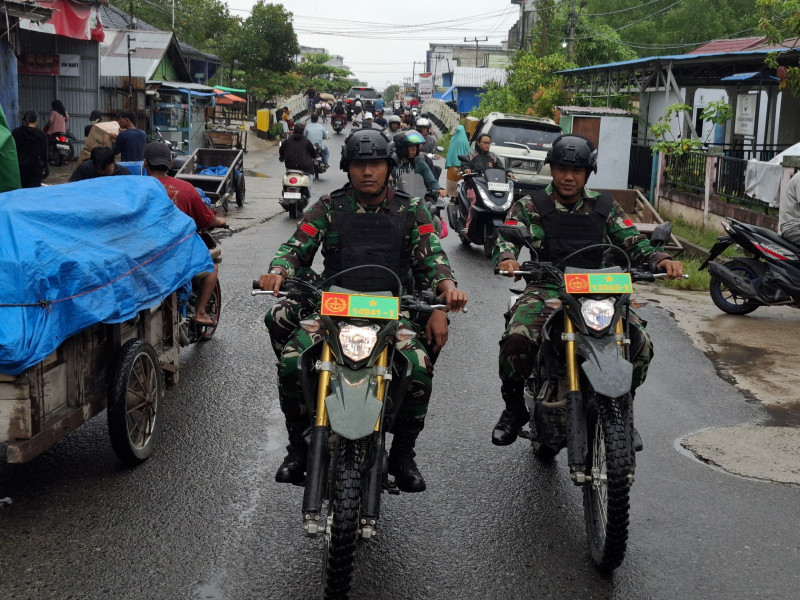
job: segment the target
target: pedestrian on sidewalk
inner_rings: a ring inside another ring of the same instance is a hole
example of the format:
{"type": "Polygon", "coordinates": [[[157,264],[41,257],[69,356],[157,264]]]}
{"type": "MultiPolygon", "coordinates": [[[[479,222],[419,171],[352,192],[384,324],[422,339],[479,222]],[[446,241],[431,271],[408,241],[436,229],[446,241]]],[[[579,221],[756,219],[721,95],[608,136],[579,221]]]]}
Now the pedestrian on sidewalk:
{"type": "Polygon", "coordinates": [[[23,114],[23,125],[14,129],[12,133],[15,142],[19,167],[21,188],[27,188],[40,187],[48,172],[48,135],[38,128],[39,118],[37,111],[29,110],[23,114]]]}
{"type": "Polygon", "coordinates": [[[466,134],[465,129],[463,125],[459,125],[451,138],[446,158],[447,179],[446,184],[446,191],[452,203],[456,201],[457,193],[457,186],[458,182],[461,178],[460,171],[461,162],[458,158],[459,155],[466,155],[470,153],[471,149],[466,134]]]}

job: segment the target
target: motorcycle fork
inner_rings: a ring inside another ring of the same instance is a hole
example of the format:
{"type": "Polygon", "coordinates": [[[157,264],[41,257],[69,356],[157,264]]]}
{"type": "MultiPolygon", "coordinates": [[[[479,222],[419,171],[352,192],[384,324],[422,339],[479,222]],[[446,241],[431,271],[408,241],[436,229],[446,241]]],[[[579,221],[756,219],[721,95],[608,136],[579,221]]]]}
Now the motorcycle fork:
{"type": "Polygon", "coordinates": [[[574,324],[565,309],[564,314],[564,330],[563,339],[565,343],[566,371],[568,387],[566,396],[567,402],[567,438],[568,460],[571,476],[575,484],[579,485],[584,482],[585,470],[585,461],[587,453],[587,441],[586,418],[583,397],[580,386],[579,366],[577,362],[576,343],[577,336],[574,324]]]}
{"type": "MultiPolygon", "coordinates": [[[[366,475],[362,499],[362,537],[372,537],[380,509],[380,502],[383,485],[384,474],[388,472],[388,456],[384,449],[383,438],[380,433],[382,417],[379,417],[375,427],[375,457],[370,465],[366,475]]],[[[389,380],[384,374],[388,374],[389,358],[389,348],[387,344],[381,351],[375,361],[375,366],[379,373],[376,377],[377,383],[376,396],[384,405],[384,411],[387,385],[389,380]]]]}
{"type": "Polygon", "coordinates": [[[326,525],[320,522],[320,513],[323,500],[327,487],[327,476],[329,460],[328,449],[328,442],[330,435],[330,425],[325,402],[330,386],[330,370],[333,360],[333,353],[327,341],[323,341],[320,362],[323,368],[319,371],[315,421],[310,440],[307,462],[307,473],[304,492],[303,505],[304,528],[307,535],[312,536],[324,531],[326,525]]]}

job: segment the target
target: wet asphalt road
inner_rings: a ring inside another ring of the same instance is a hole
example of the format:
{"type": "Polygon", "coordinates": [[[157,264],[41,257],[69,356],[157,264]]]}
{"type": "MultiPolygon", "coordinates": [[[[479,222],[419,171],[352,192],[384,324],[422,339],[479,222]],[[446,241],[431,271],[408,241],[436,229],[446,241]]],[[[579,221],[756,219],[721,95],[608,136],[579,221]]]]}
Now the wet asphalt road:
{"type": "MultiPolygon", "coordinates": [[[[800,501],[800,488],[733,477],[680,452],[675,440],[701,428],[763,419],[765,414],[717,376],[711,364],[675,326],[671,315],[654,305],[642,309],[657,348],[648,380],[637,396],[637,423],[645,441],[631,497],[630,543],[626,560],[612,578],[602,578],[590,564],[584,530],[580,490],[570,485],[562,458],[550,466],[538,464],[525,440],[503,449],[490,445],[490,430],[500,411],[495,351],[507,295],[507,282],[494,276],[480,248],[465,249],[453,234],[443,241],[470,301],[468,314],[453,315],[450,342],[438,362],[430,415],[418,445],[418,461],[429,487],[422,495],[384,496],[378,540],[358,548],[353,599],[686,599],[794,598],[800,581],[796,516],[800,501]]],[[[285,213],[265,221],[260,215],[222,242],[223,318],[214,340],[181,352],[181,382],[164,401],[157,451],[149,461],[134,470],[123,469],[110,448],[103,415],[71,434],[38,459],[23,465],[0,464],[0,497],[10,496],[14,503],[0,510],[0,600],[35,599],[309,599],[318,597],[323,541],[303,538],[300,518],[301,488],[273,483],[286,443],[275,388],[274,361],[261,320],[269,300],[249,296],[250,281],[265,271],[274,249],[292,233],[294,225],[285,213]]],[[[343,175],[332,169],[314,189],[326,192],[343,182],[343,175]]]]}

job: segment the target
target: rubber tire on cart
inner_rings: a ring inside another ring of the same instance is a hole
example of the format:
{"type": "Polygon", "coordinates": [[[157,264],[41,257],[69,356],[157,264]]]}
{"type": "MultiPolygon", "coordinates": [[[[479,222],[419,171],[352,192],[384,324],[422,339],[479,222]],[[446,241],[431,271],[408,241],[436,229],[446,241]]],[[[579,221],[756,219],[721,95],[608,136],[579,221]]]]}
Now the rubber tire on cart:
{"type": "Polygon", "coordinates": [[[144,339],[136,338],[124,344],[119,353],[115,368],[107,406],[107,416],[110,439],[113,449],[122,462],[129,466],[136,466],[148,458],[153,452],[159,426],[159,404],[165,391],[164,374],[154,348],[144,339]]]}
{"type": "Polygon", "coordinates": [[[236,173],[234,181],[235,189],[235,193],[236,203],[238,207],[243,207],[245,199],[245,178],[243,173],[236,173]]]}
{"type": "Polygon", "coordinates": [[[200,341],[206,341],[212,338],[218,326],[221,314],[222,296],[220,283],[218,279],[211,296],[206,306],[206,313],[215,321],[215,325],[197,325],[202,328],[202,331],[200,341]]]}

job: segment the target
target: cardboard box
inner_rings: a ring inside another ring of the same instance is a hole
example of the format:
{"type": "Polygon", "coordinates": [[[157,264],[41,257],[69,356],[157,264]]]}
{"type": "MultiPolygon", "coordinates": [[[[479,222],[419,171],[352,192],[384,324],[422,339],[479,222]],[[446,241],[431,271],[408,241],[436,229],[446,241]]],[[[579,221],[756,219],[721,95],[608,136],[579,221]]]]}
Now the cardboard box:
{"type": "Polygon", "coordinates": [[[75,166],[77,167],[85,160],[90,159],[91,150],[99,146],[112,147],[114,142],[120,131],[119,123],[115,121],[100,122],[93,125],[85,141],[84,147],[75,166]]]}

